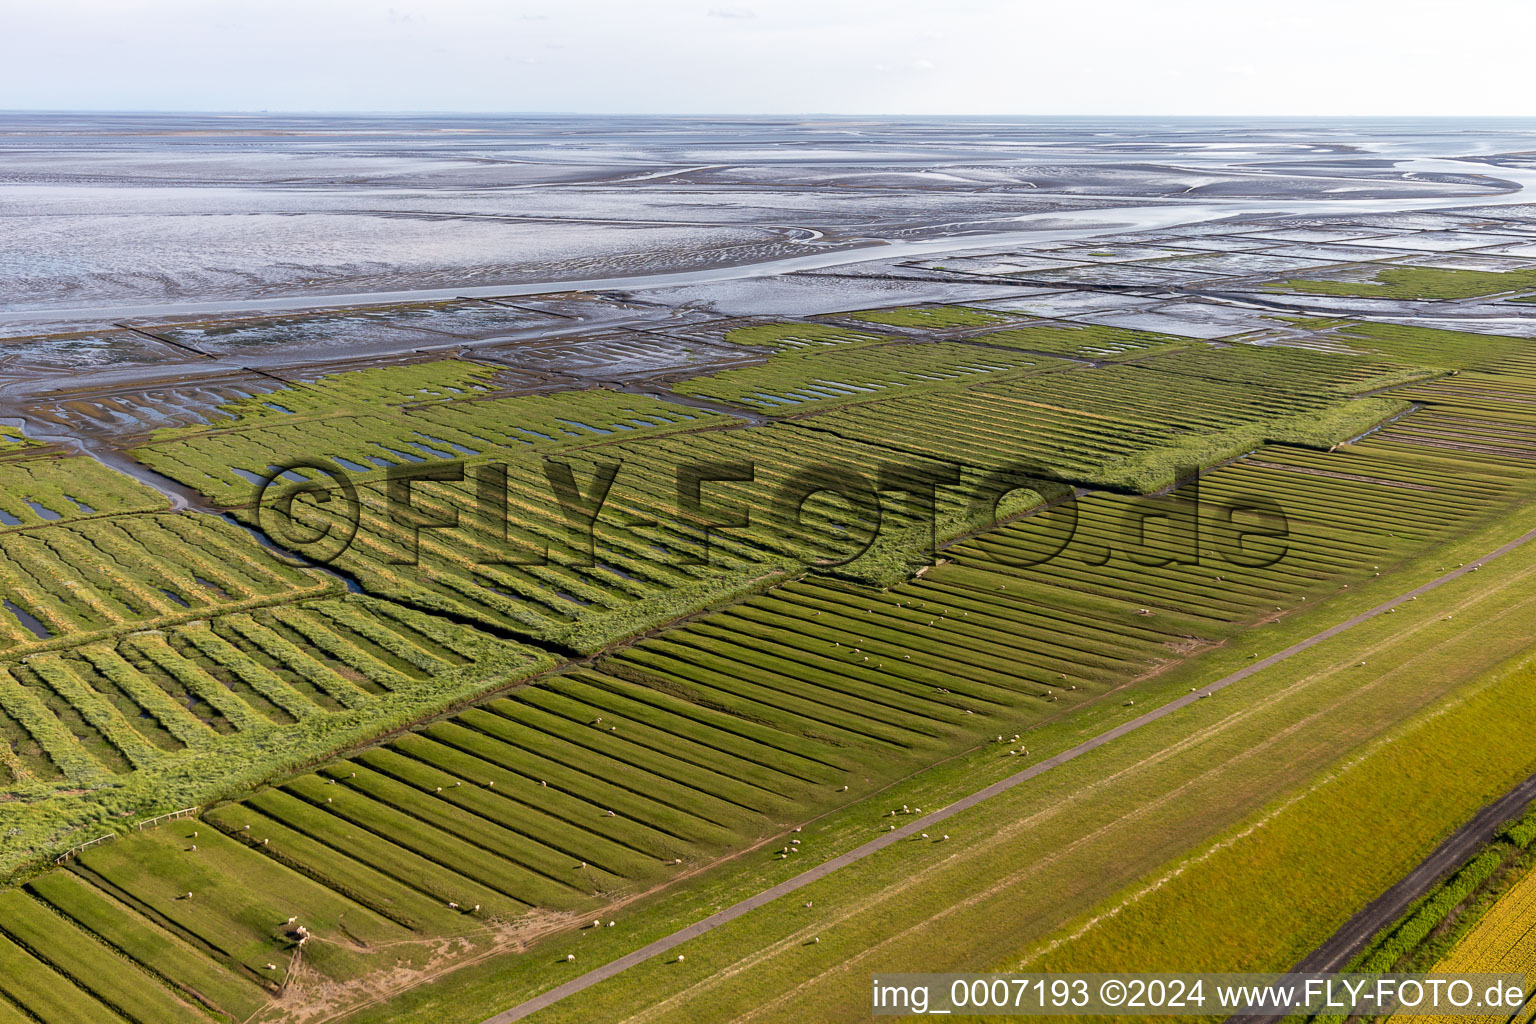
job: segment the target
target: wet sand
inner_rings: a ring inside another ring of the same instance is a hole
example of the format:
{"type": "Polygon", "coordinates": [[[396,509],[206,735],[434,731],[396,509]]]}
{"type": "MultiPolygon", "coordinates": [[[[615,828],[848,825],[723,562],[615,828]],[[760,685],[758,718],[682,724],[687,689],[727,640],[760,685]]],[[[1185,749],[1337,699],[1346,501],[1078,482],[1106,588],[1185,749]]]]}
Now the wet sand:
{"type": "Polygon", "coordinates": [[[0,211],[8,234],[0,258],[0,324],[236,312],[499,294],[534,294],[560,282],[587,289],[703,284],[754,273],[779,273],[1065,231],[1081,236],[1240,216],[1413,208],[1508,198],[1532,171],[1506,154],[1530,148],[1531,125],[1514,122],[1285,122],[1047,120],[466,118],[255,118],[11,114],[0,116],[0,211]]]}

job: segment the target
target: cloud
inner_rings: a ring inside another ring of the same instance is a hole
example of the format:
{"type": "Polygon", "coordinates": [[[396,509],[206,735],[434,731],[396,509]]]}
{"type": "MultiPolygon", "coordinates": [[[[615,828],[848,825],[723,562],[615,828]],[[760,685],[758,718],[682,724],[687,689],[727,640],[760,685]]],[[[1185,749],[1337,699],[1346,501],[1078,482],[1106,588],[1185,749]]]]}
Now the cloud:
{"type": "Polygon", "coordinates": [[[876,73],[887,74],[892,73],[905,74],[913,72],[925,73],[937,70],[937,64],[925,58],[915,58],[898,64],[883,62],[874,63],[873,69],[876,73]]]}
{"type": "Polygon", "coordinates": [[[752,19],[756,17],[755,10],[742,6],[735,6],[731,7],[722,7],[710,8],[707,13],[708,17],[736,20],[752,19]]]}

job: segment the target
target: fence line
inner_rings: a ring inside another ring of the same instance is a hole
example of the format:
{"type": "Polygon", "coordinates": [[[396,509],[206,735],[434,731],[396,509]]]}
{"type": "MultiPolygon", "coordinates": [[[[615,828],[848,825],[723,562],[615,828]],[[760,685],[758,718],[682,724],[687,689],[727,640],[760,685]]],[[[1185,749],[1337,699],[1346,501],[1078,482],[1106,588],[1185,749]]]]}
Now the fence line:
{"type": "Polygon", "coordinates": [[[117,833],[108,833],[72,848],[55,858],[55,864],[61,865],[67,860],[77,855],[87,849],[100,843],[116,838],[117,833]]]}
{"type": "Polygon", "coordinates": [[[198,807],[194,806],[163,814],[137,823],[136,828],[140,831],[153,827],[166,821],[193,816],[200,811],[198,807]]]}
{"type": "MultiPolygon", "coordinates": [[[[194,806],[163,814],[137,823],[136,830],[143,831],[167,821],[195,816],[201,808],[194,806]]],[[[117,837],[117,833],[108,833],[71,848],[54,858],[54,864],[61,865],[89,848],[117,837]]]]}

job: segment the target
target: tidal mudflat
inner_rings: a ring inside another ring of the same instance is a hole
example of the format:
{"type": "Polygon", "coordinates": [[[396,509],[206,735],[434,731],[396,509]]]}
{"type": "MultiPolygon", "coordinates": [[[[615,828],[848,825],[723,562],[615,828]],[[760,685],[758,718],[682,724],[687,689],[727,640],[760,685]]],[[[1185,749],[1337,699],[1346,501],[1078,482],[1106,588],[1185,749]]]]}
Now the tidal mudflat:
{"type": "Polygon", "coordinates": [[[423,292],[620,278],[827,259],[890,243],[941,250],[957,237],[1064,227],[1090,233],[1134,225],[1216,219],[1230,213],[1414,208],[1427,202],[1507,197],[1529,173],[1518,122],[1301,122],[1013,120],[664,119],[68,116],[14,113],[0,116],[0,206],[7,232],[0,254],[0,312],[154,307],[314,296],[423,292]]]}

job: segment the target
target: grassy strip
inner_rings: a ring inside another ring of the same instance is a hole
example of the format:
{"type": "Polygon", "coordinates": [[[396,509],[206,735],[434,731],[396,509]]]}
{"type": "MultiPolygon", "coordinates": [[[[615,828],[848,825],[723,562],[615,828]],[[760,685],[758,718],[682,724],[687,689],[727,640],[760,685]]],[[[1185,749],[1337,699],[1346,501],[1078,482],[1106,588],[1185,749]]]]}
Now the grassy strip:
{"type": "Polygon", "coordinates": [[[19,890],[0,893],[0,931],[13,941],[136,1024],[196,1024],[207,1019],[148,974],[138,970],[123,970],[123,960],[117,953],[78,931],[62,918],[19,890]]]}
{"type": "Polygon", "coordinates": [[[1370,280],[1358,281],[1292,279],[1268,284],[1266,290],[1331,296],[1442,300],[1464,299],[1536,287],[1536,269],[1526,268],[1504,271],[1488,271],[1446,268],[1393,266],[1378,268],[1370,280]]]}
{"type": "MultiPolygon", "coordinates": [[[[80,859],[80,869],[149,915],[219,952],[234,967],[244,969],[252,979],[281,980],[283,969],[299,952],[287,920],[303,911],[299,922],[315,932],[352,935],[359,944],[398,942],[411,937],[405,928],[269,859],[253,856],[243,845],[206,826],[186,822],[92,849],[80,859]],[[279,965],[276,975],[266,968],[267,962],[279,965]]],[[[305,961],[335,978],[357,974],[368,961],[357,949],[325,942],[305,951],[305,961]]]]}
{"type": "Polygon", "coordinates": [[[959,306],[932,306],[862,311],[842,314],[842,318],[876,324],[910,328],[947,329],[991,326],[1015,322],[1021,318],[1017,314],[959,306]]]}
{"type": "Polygon", "coordinates": [[[52,872],[29,883],[28,890],[81,928],[133,960],[166,982],[175,984],[191,997],[232,1019],[245,1020],[267,1001],[264,992],[253,982],[214,963],[195,948],[139,916],[70,872],[52,872]]]}
{"type": "Polygon", "coordinates": [[[31,956],[27,952],[4,937],[0,937],[0,996],[8,997],[47,1024],[107,1024],[124,1021],[122,1017],[31,956]]]}

